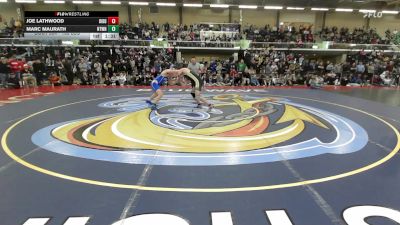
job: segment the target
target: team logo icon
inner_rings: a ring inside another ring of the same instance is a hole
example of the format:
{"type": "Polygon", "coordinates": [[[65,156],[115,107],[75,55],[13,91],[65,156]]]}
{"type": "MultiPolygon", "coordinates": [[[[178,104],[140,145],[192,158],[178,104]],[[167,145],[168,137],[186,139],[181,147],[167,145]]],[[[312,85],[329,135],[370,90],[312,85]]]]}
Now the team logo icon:
{"type": "Polygon", "coordinates": [[[148,109],[143,97],[120,99],[99,104],[98,107],[113,109],[111,114],[58,123],[39,130],[32,136],[32,141],[37,145],[50,151],[66,155],[96,160],[135,164],[206,166],[263,163],[303,158],[326,154],[345,154],[361,150],[368,142],[367,132],[360,126],[348,118],[320,109],[280,98],[230,94],[205,96],[217,107],[210,109],[196,109],[192,98],[181,95],[167,95],[157,110],[148,109]]]}

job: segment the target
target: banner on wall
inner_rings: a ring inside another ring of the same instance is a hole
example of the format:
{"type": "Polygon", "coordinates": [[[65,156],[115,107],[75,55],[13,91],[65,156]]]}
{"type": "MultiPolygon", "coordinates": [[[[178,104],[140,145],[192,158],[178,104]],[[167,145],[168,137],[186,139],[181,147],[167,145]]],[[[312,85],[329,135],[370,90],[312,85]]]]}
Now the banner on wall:
{"type": "Polygon", "coordinates": [[[315,43],[312,48],[315,49],[329,49],[329,46],[334,42],[326,41],[322,41],[324,42],[315,43]]]}
{"type": "Polygon", "coordinates": [[[233,47],[237,48],[244,49],[244,50],[250,48],[251,40],[240,40],[239,42],[235,42],[235,46],[233,47]]]}
{"type": "Polygon", "coordinates": [[[151,47],[158,47],[165,48],[169,47],[168,42],[167,40],[163,39],[155,39],[151,41],[150,44],[151,47]]]}
{"type": "Polygon", "coordinates": [[[65,46],[76,46],[80,44],[80,40],[71,40],[69,41],[62,41],[62,45],[65,46]]]}

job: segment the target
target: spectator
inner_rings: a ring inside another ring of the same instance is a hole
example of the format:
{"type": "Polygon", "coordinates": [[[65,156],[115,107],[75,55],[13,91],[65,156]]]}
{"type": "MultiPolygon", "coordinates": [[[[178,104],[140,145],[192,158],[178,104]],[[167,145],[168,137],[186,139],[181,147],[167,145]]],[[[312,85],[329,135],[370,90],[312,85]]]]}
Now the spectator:
{"type": "Polygon", "coordinates": [[[52,86],[61,86],[62,82],[61,84],[61,78],[57,73],[53,72],[54,73],[50,73],[49,78],[49,82],[50,82],[52,86]]]}
{"type": "Polygon", "coordinates": [[[91,71],[89,79],[90,79],[90,83],[93,85],[99,84],[100,82],[101,73],[99,73],[94,70],[92,71],[91,71]]]}
{"type": "Polygon", "coordinates": [[[11,72],[10,66],[7,62],[7,58],[3,57],[1,57],[0,62],[0,85],[3,87],[7,87],[7,82],[8,76],[11,72]]]}
{"type": "Polygon", "coordinates": [[[312,75],[311,79],[310,80],[310,87],[313,89],[319,89],[323,87],[323,78],[320,76],[316,75],[312,75]]]}
{"type": "Polygon", "coordinates": [[[37,80],[37,85],[41,85],[43,80],[46,78],[46,73],[45,64],[39,59],[38,59],[34,61],[32,66],[33,68],[33,73],[37,80]]]}
{"type": "Polygon", "coordinates": [[[20,80],[14,73],[10,73],[7,79],[7,85],[8,87],[17,88],[15,89],[20,88],[20,80]]]}
{"type": "MultiPolygon", "coordinates": [[[[199,72],[202,78],[207,83],[234,85],[291,85],[308,83],[313,78],[306,75],[310,73],[320,74],[326,84],[338,84],[342,81],[341,77],[346,77],[348,81],[364,84],[369,80],[372,82],[381,81],[380,75],[387,69],[390,73],[389,78],[393,80],[392,84],[397,83],[399,61],[397,57],[378,50],[359,52],[353,54],[349,53],[344,63],[335,63],[319,59],[311,59],[301,54],[296,54],[290,51],[278,51],[271,48],[261,50],[247,50],[244,54],[239,55],[240,61],[235,61],[233,57],[222,60],[213,58],[210,63],[203,59],[201,64],[197,62],[195,58],[189,62],[189,66],[194,66],[199,72]]],[[[32,47],[32,55],[40,59],[34,61],[32,65],[34,74],[40,84],[46,77],[46,70],[45,59],[56,59],[53,71],[61,78],[61,83],[72,84],[75,78],[80,79],[82,84],[99,84],[106,74],[114,74],[118,77],[123,73],[126,80],[121,83],[118,79],[119,84],[147,85],[158,72],[170,67],[175,61],[173,50],[151,49],[142,49],[123,47],[113,48],[109,51],[102,48],[65,48],[41,47],[32,47]],[[65,52],[70,52],[70,59],[65,59],[65,52]],[[47,55],[48,51],[53,53],[47,55]]],[[[24,54],[29,50],[25,48],[18,48],[14,46],[0,52],[6,55],[10,55],[12,51],[24,54]]],[[[19,62],[14,55],[10,61],[14,61],[15,67],[19,68],[19,62]]],[[[108,76],[110,83],[112,77],[108,76]]],[[[190,25],[186,29],[191,30],[190,25]]]]}
{"type": "Polygon", "coordinates": [[[126,77],[126,73],[124,72],[120,72],[119,76],[118,77],[118,83],[120,84],[117,84],[123,86],[125,83],[127,79],[126,77]]]}
{"type": "Polygon", "coordinates": [[[110,78],[112,85],[120,86],[119,79],[119,78],[116,73],[113,73],[112,77],[110,78]]]}
{"type": "Polygon", "coordinates": [[[52,56],[52,55],[48,53],[45,58],[45,63],[46,73],[49,74],[54,71],[56,71],[55,65],[55,61],[52,56]]]}
{"type": "Polygon", "coordinates": [[[81,73],[80,76],[80,82],[81,80],[80,84],[83,85],[89,85],[90,83],[89,77],[86,71],[85,71],[81,73]]]}
{"type": "Polygon", "coordinates": [[[258,81],[259,77],[257,75],[255,70],[251,67],[248,71],[248,72],[250,79],[250,85],[255,86],[260,86],[259,79],[258,81]]]}
{"type": "Polygon", "coordinates": [[[19,57],[18,58],[14,58],[15,56],[9,61],[10,69],[11,67],[11,72],[15,74],[18,78],[19,80],[21,76],[21,72],[23,71],[23,65],[25,64],[25,60],[19,57]]]}
{"type": "Polygon", "coordinates": [[[365,67],[362,62],[358,62],[360,63],[356,66],[356,70],[357,74],[362,75],[360,74],[364,74],[365,70],[365,67]]]}
{"type": "Polygon", "coordinates": [[[192,56],[190,64],[188,66],[189,69],[194,73],[198,75],[200,74],[201,68],[200,64],[197,61],[196,63],[196,59],[197,58],[193,57],[192,56]]]}
{"type": "Polygon", "coordinates": [[[104,70],[110,74],[112,74],[114,70],[113,64],[112,64],[110,59],[107,59],[107,60],[104,64],[103,66],[104,70]]]}
{"type": "Polygon", "coordinates": [[[223,83],[228,86],[234,85],[233,84],[233,80],[229,74],[227,72],[224,77],[223,83]]]}
{"type": "Polygon", "coordinates": [[[113,85],[112,84],[112,83],[108,73],[105,74],[104,84],[107,86],[113,85]]]}
{"type": "Polygon", "coordinates": [[[326,67],[326,73],[330,73],[334,70],[334,66],[333,63],[328,61],[327,63],[328,65],[326,67]]]}
{"type": "Polygon", "coordinates": [[[67,82],[66,84],[70,85],[73,84],[74,77],[73,70],[73,66],[71,61],[69,57],[67,58],[66,58],[62,60],[63,66],[65,70],[67,82]]]}
{"type": "Polygon", "coordinates": [[[82,58],[79,63],[78,66],[79,72],[82,74],[86,73],[85,74],[87,75],[88,68],[88,64],[86,60],[83,58],[82,58]]]}
{"type": "Polygon", "coordinates": [[[29,68],[29,65],[26,64],[22,67],[24,68],[22,72],[23,85],[25,86],[29,86],[36,87],[37,85],[36,79],[33,75],[29,68]]]}
{"type": "Polygon", "coordinates": [[[381,81],[382,79],[382,84],[386,86],[390,86],[392,84],[392,80],[390,75],[390,71],[388,70],[384,71],[380,76],[381,81]]]}

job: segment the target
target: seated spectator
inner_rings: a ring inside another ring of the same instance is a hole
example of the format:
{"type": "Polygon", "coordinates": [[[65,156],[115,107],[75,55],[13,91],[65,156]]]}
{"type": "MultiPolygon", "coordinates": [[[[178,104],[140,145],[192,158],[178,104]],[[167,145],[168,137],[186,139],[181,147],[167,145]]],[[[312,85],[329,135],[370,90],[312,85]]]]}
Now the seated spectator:
{"type": "Polygon", "coordinates": [[[250,69],[249,71],[250,79],[250,84],[253,86],[260,86],[259,80],[259,76],[255,73],[254,69],[250,69]]]}
{"type": "Polygon", "coordinates": [[[340,81],[340,85],[343,86],[347,86],[348,85],[350,81],[349,82],[348,76],[342,76],[340,81]]]}
{"type": "Polygon", "coordinates": [[[35,78],[30,70],[28,65],[26,64],[23,66],[24,68],[22,72],[23,85],[25,86],[29,86],[36,87],[37,85],[36,78],[35,78]]]}
{"type": "Polygon", "coordinates": [[[235,86],[239,86],[240,85],[242,81],[242,77],[240,76],[243,76],[236,71],[237,70],[231,69],[230,72],[230,77],[231,77],[233,81],[233,85],[235,86]]]}
{"type": "Polygon", "coordinates": [[[325,76],[325,82],[329,85],[334,85],[336,80],[337,80],[336,75],[337,77],[336,73],[335,73],[332,71],[328,73],[325,76]]]}
{"type": "Polygon", "coordinates": [[[142,74],[137,74],[139,75],[134,76],[134,85],[140,86],[144,84],[144,78],[142,74]]]}
{"type": "Polygon", "coordinates": [[[104,83],[107,87],[108,86],[112,85],[112,83],[108,73],[107,72],[104,79],[104,83]]]}
{"type": "Polygon", "coordinates": [[[382,84],[386,86],[390,86],[392,83],[392,79],[390,75],[390,72],[387,70],[383,72],[380,76],[381,80],[382,80],[382,84]]]}
{"type": "Polygon", "coordinates": [[[233,84],[233,80],[227,72],[224,77],[224,81],[223,79],[224,84],[228,86],[232,86],[233,84]]]}
{"type": "Polygon", "coordinates": [[[400,75],[398,70],[394,70],[392,74],[394,80],[393,85],[395,85],[399,86],[400,84],[400,75]]]}
{"type": "Polygon", "coordinates": [[[70,85],[69,81],[66,75],[62,73],[58,76],[60,76],[60,80],[61,84],[66,85],[70,85]]]}
{"type": "Polygon", "coordinates": [[[265,74],[261,74],[258,79],[260,86],[268,86],[267,77],[265,74]]]}
{"type": "Polygon", "coordinates": [[[112,77],[110,78],[112,85],[116,86],[120,86],[119,79],[119,78],[116,73],[113,73],[112,77]]]}
{"type": "Polygon", "coordinates": [[[99,84],[100,82],[101,72],[99,73],[98,71],[94,70],[92,72],[91,70],[90,77],[90,83],[93,85],[99,84]]]}
{"type": "Polygon", "coordinates": [[[239,72],[240,75],[241,73],[242,78],[242,84],[240,85],[245,86],[249,86],[250,84],[250,75],[249,70],[246,70],[246,71],[242,73],[239,72]]]}
{"type": "Polygon", "coordinates": [[[350,83],[355,84],[362,84],[362,79],[361,74],[354,74],[351,78],[350,83]]]}
{"type": "Polygon", "coordinates": [[[224,82],[224,77],[223,79],[222,75],[220,71],[218,72],[217,73],[217,84],[216,82],[217,86],[224,86],[225,85],[224,82]]]}
{"type": "Polygon", "coordinates": [[[322,77],[317,75],[313,75],[310,80],[310,87],[313,89],[319,89],[323,87],[323,79],[322,77]]]}
{"type": "Polygon", "coordinates": [[[213,72],[210,77],[210,82],[209,83],[214,86],[217,85],[217,76],[216,72],[213,72]]]}
{"type": "Polygon", "coordinates": [[[150,85],[150,84],[153,79],[153,78],[150,73],[147,73],[144,77],[143,81],[143,85],[147,85],[146,86],[150,85]]]}
{"type": "Polygon", "coordinates": [[[58,73],[52,72],[54,73],[50,73],[49,80],[52,86],[61,86],[61,77],[56,74],[58,73]]]}
{"type": "Polygon", "coordinates": [[[84,85],[88,85],[90,84],[89,77],[90,76],[88,76],[86,71],[82,72],[81,75],[80,79],[81,83],[79,84],[84,85]]]}
{"type": "Polygon", "coordinates": [[[118,81],[119,85],[123,86],[127,80],[126,74],[125,72],[121,72],[118,77],[118,81]]]}
{"type": "Polygon", "coordinates": [[[288,71],[285,76],[284,78],[285,80],[286,85],[291,86],[292,86],[297,83],[296,76],[296,74],[294,72],[288,71]]]}
{"type": "Polygon", "coordinates": [[[275,74],[272,79],[272,84],[275,86],[281,86],[285,84],[284,79],[283,81],[282,77],[277,74],[275,74]]]}
{"type": "Polygon", "coordinates": [[[16,88],[20,88],[20,81],[18,77],[13,73],[9,74],[9,75],[6,82],[7,82],[7,86],[9,87],[16,88]]]}

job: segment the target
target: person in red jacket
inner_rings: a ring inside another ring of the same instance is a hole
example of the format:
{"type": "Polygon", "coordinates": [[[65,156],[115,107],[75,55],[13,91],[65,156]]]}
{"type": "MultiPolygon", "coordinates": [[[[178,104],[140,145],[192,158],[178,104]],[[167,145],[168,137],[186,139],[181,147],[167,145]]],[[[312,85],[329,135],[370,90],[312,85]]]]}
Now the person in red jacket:
{"type": "Polygon", "coordinates": [[[24,69],[25,60],[21,58],[12,58],[9,62],[10,68],[12,73],[14,73],[18,78],[19,80],[21,77],[21,73],[24,69]]]}

